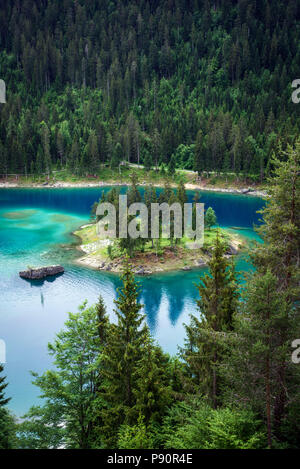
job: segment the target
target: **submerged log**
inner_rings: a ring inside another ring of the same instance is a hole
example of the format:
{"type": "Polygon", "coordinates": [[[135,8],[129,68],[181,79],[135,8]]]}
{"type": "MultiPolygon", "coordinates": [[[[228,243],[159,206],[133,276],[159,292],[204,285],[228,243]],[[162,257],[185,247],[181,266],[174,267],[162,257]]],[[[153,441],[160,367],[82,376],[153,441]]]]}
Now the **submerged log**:
{"type": "Polygon", "coordinates": [[[20,277],[22,278],[35,280],[36,279],[42,279],[49,276],[54,276],[56,275],[64,272],[64,268],[62,266],[58,265],[52,265],[54,266],[49,266],[37,268],[27,269],[29,270],[19,272],[20,277]]]}

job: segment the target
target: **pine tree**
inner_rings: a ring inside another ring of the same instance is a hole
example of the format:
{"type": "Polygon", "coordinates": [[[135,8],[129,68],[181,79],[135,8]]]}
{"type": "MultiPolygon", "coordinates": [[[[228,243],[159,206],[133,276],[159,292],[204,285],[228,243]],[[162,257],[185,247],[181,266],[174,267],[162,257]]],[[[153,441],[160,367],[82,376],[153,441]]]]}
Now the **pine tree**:
{"type": "MultiPolygon", "coordinates": [[[[285,300],[278,290],[276,277],[268,269],[266,273],[255,272],[249,280],[243,296],[243,301],[241,308],[235,319],[235,333],[231,339],[227,363],[223,365],[228,385],[226,392],[230,397],[230,404],[238,401],[252,407],[255,412],[260,414],[266,425],[266,432],[268,440],[268,446],[272,448],[276,424],[276,397],[281,391],[282,384],[277,380],[277,374],[283,362],[288,363],[290,352],[290,344],[293,338],[292,333],[285,343],[281,342],[281,331],[287,327],[290,331],[297,326],[293,312],[294,307],[285,300]]],[[[289,370],[293,377],[293,388],[299,387],[300,373],[297,377],[291,363],[289,370]]],[[[300,395],[299,391],[295,393],[295,389],[289,388],[289,397],[292,401],[296,398],[299,402],[300,395]]]]}
{"type": "Polygon", "coordinates": [[[155,164],[155,168],[157,172],[158,170],[158,160],[160,155],[161,147],[161,137],[156,127],[153,132],[152,139],[152,150],[153,160],[155,164]]]}
{"type": "Polygon", "coordinates": [[[152,169],[153,163],[151,154],[148,152],[147,152],[144,158],[144,167],[146,171],[150,171],[152,169]]]}
{"type": "MultiPolygon", "coordinates": [[[[293,148],[289,146],[286,152],[281,152],[286,161],[281,161],[277,158],[273,157],[274,174],[269,181],[268,198],[265,208],[261,211],[264,223],[258,228],[258,232],[265,242],[253,250],[252,257],[254,265],[261,274],[265,274],[269,270],[277,278],[277,290],[287,305],[293,304],[299,300],[299,281],[300,273],[299,262],[300,240],[300,141],[298,140],[293,148]]],[[[278,391],[275,398],[274,411],[274,419],[275,435],[281,439],[281,427],[287,414],[289,398],[288,389],[288,369],[287,358],[282,360],[277,372],[278,391]]],[[[291,312],[288,306],[285,310],[286,318],[282,322],[276,333],[280,339],[278,346],[283,347],[287,344],[291,333],[295,333],[290,325],[291,315],[296,316],[298,310],[294,308],[291,312]]]]}
{"type": "Polygon", "coordinates": [[[5,381],[6,378],[2,376],[1,375],[3,373],[4,369],[3,365],[0,364],[0,405],[2,407],[6,406],[10,400],[10,398],[5,398],[5,390],[7,386],[7,384],[5,381]]]}
{"type": "Polygon", "coordinates": [[[117,318],[117,324],[112,324],[108,337],[103,360],[105,381],[100,394],[101,399],[106,403],[105,407],[101,412],[103,423],[102,433],[107,447],[115,447],[117,439],[117,430],[120,425],[134,423],[138,415],[136,405],[136,393],[138,389],[138,377],[139,363],[145,354],[145,346],[149,337],[148,327],[144,323],[145,317],[140,311],[142,307],[138,300],[139,288],[134,278],[128,259],[126,259],[122,276],[123,286],[118,292],[118,299],[114,301],[117,307],[115,311],[117,318]]]}
{"type": "Polygon", "coordinates": [[[210,230],[212,226],[216,225],[217,221],[217,218],[215,213],[211,206],[206,210],[204,221],[206,227],[210,230]]]}
{"type": "Polygon", "coordinates": [[[182,180],[181,180],[178,185],[177,190],[177,196],[180,203],[182,207],[183,210],[184,208],[184,204],[188,202],[188,197],[186,191],[185,186],[182,180]]]}
{"type": "Polygon", "coordinates": [[[168,165],[168,172],[170,176],[174,176],[176,172],[176,162],[175,155],[172,155],[168,165]]]}
{"type": "Polygon", "coordinates": [[[187,339],[185,347],[182,351],[183,357],[186,363],[188,373],[190,378],[187,382],[191,389],[204,394],[210,399],[214,407],[218,407],[220,392],[218,367],[222,361],[222,354],[224,338],[227,332],[232,331],[233,316],[237,306],[238,294],[237,290],[235,269],[233,263],[225,257],[226,247],[220,240],[219,234],[217,234],[212,257],[208,264],[209,268],[209,273],[202,278],[198,288],[200,299],[196,302],[201,315],[199,318],[192,316],[190,325],[186,326],[187,339]]]}
{"type": "MultiPolygon", "coordinates": [[[[176,243],[175,232],[176,228],[175,223],[175,217],[173,209],[170,213],[170,240],[171,246],[173,249],[174,242],[174,238],[176,243]]],[[[176,203],[180,202],[178,198],[178,193],[176,196],[173,190],[171,193],[170,197],[168,201],[168,205],[171,207],[174,203],[176,203]]],[[[182,222],[183,224],[183,219],[182,222]]]]}
{"type": "Polygon", "coordinates": [[[152,249],[154,246],[153,239],[151,236],[151,204],[153,203],[157,203],[157,196],[155,188],[151,185],[145,188],[144,199],[148,212],[148,234],[150,240],[151,238],[152,245],[152,249]]]}
{"type": "Polygon", "coordinates": [[[208,169],[206,163],[206,150],[203,133],[200,129],[197,134],[195,146],[194,159],[193,170],[197,172],[199,177],[201,176],[201,172],[205,169],[208,169]]]}
{"type": "Polygon", "coordinates": [[[97,316],[98,328],[98,334],[100,342],[101,347],[105,346],[107,342],[108,331],[109,325],[109,320],[107,314],[105,305],[102,296],[100,295],[97,303],[95,307],[97,316]]]}
{"type": "Polygon", "coordinates": [[[269,179],[267,203],[260,213],[262,214],[264,223],[259,227],[257,231],[264,241],[263,245],[259,245],[253,254],[254,265],[260,269],[265,269],[270,268],[278,279],[278,283],[279,291],[286,292],[292,299],[297,293],[299,269],[298,256],[300,245],[300,181],[299,177],[300,171],[300,139],[293,148],[289,146],[287,151],[281,152],[286,161],[281,161],[277,158],[273,156],[274,174],[269,179]]]}
{"type": "Polygon", "coordinates": [[[48,179],[50,178],[51,170],[51,164],[50,143],[50,134],[49,129],[46,123],[42,121],[42,128],[41,126],[42,135],[43,155],[43,165],[46,171],[48,179]]]}
{"type": "Polygon", "coordinates": [[[160,422],[172,400],[172,394],[169,364],[169,360],[168,356],[164,354],[160,347],[154,345],[149,337],[145,345],[145,350],[142,358],[138,364],[137,371],[137,389],[135,390],[136,404],[137,411],[143,416],[146,426],[151,422],[160,422]]]}
{"type": "Polygon", "coordinates": [[[88,139],[87,146],[87,154],[89,163],[89,167],[92,172],[95,173],[97,172],[99,167],[98,158],[98,151],[97,138],[95,134],[95,132],[92,132],[89,137],[88,139]]]}
{"type": "Polygon", "coordinates": [[[7,409],[6,406],[11,399],[5,397],[5,390],[7,386],[6,379],[2,374],[4,370],[4,366],[0,364],[0,449],[10,449],[14,446],[15,434],[15,426],[14,421],[7,409]]]}

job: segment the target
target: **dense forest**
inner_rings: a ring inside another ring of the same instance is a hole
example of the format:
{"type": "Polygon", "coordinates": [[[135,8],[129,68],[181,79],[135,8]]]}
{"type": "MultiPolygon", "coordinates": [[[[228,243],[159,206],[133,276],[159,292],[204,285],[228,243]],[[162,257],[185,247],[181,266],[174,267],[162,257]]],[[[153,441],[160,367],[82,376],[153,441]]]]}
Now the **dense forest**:
{"type": "Polygon", "coordinates": [[[266,205],[262,210],[263,224],[257,229],[264,242],[251,247],[251,260],[256,270],[249,272],[241,289],[238,283],[238,275],[232,262],[226,255],[226,249],[220,237],[216,237],[208,271],[194,290],[199,312],[186,325],[186,340],[176,356],[169,356],[154,342],[147,325],[140,300],[140,289],[134,277],[129,260],[125,258],[122,279],[123,283],[115,301],[116,320],[112,321],[101,296],[96,305],[88,307],[85,301],[77,313],[70,313],[65,326],[48,347],[56,367],[41,374],[33,373],[34,383],[40,390],[42,404],[31,408],[20,424],[14,422],[6,407],[8,401],[4,394],[6,383],[0,367],[0,448],[51,448],[190,449],[225,449],[300,448],[300,381],[299,348],[294,350],[292,344],[300,335],[299,307],[300,191],[299,183],[300,165],[300,141],[295,149],[288,147],[284,162],[273,158],[274,176],[269,182],[269,197],[266,205]]]}
{"type": "Polygon", "coordinates": [[[114,168],[122,161],[144,164],[147,169],[164,165],[201,171],[232,172],[255,181],[262,181],[270,171],[270,157],[279,144],[286,148],[287,143],[293,143],[299,132],[299,107],[291,101],[292,81],[300,76],[300,54],[299,5],[294,1],[263,0],[259,1],[201,0],[136,1],[98,0],[0,0],[0,78],[6,82],[7,103],[0,106],[0,174],[50,174],[53,169],[64,168],[77,175],[100,174],[104,164],[114,168]]]}

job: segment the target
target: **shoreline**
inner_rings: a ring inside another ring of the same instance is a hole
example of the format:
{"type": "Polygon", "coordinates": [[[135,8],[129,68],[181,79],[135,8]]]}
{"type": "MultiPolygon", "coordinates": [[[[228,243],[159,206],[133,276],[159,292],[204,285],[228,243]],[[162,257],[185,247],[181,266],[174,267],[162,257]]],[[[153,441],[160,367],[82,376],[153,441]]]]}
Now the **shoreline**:
{"type": "MultiPolygon", "coordinates": [[[[198,270],[206,267],[211,256],[211,247],[207,246],[195,249],[189,249],[180,245],[173,249],[169,247],[165,247],[163,253],[158,256],[153,252],[136,252],[136,255],[130,261],[133,267],[133,271],[135,275],[146,276],[183,271],[187,271],[198,270]]],[[[107,254],[106,250],[109,240],[93,240],[85,244],[85,232],[95,224],[87,224],[82,226],[72,233],[79,241],[75,248],[83,255],[74,259],[73,262],[78,265],[83,266],[90,269],[118,274],[122,271],[123,261],[123,257],[118,257],[112,260],[107,254]]],[[[246,240],[240,235],[224,232],[229,238],[227,240],[228,244],[227,257],[238,256],[246,246],[246,240]]]]}
{"type": "MultiPolygon", "coordinates": [[[[129,186],[128,182],[102,181],[96,182],[83,182],[73,183],[61,181],[56,181],[58,182],[48,184],[42,183],[21,184],[13,182],[0,182],[0,189],[20,188],[41,189],[70,188],[91,188],[115,186],[129,186]]],[[[203,191],[225,193],[236,195],[243,195],[263,198],[267,196],[266,192],[262,190],[257,190],[246,186],[238,189],[233,187],[224,188],[204,185],[202,184],[186,183],[185,186],[186,190],[199,191],[203,191]]],[[[153,186],[158,188],[163,187],[163,184],[155,184],[154,182],[153,186]]],[[[143,187],[150,185],[142,183],[138,186],[143,187]]],[[[174,188],[178,186],[175,184],[169,184],[174,188]]]]}

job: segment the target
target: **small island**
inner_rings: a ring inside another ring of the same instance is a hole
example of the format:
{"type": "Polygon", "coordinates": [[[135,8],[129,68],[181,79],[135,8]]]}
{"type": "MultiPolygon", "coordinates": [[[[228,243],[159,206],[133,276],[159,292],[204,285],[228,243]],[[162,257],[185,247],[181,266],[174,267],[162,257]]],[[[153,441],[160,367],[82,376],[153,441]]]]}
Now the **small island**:
{"type": "MultiPolygon", "coordinates": [[[[191,245],[190,240],[183,238],[172,248],[168,239],[162,239],[157,250],[155,244],[152,248],[152,241],[147,242],[141,250],[136,250],[130,259],[135,275],[146,275],[157,274],[170,271],[182,270],[185,271],[205,267],[211,256],[212,249],[218,230],[221,238],[227,244],[227,256],[237,255],[245,245],[245,240],[238,235],[230,233],[226,229],[214,228],[210,230],[205,230],[205,241],[203,247],[195,250],[191,245]]],[[[74,233],[80,240],[78,248],[86,254],[75,261],[81,265],[100,270],[121,273],[125,252],[119,248],[117,241],[103,240],[99,239],[96,232],[96,224],[90,224],[81,228],[74,233]]]]}
{"type": "MultiPolygon", "coordinates": [[[[97,233],[96,222],[100,220],[95,214],[99,202],[95,202],[92,212],[92,223],[83,226],[73,233],[79,240],[78,248],[85,255],[76,259],[76,263],[100,270],[121,273],[124,257],[128,254],[134,273],[138,275],[148,275],[171,271],[181,270],[185,271],[205,267],[210,259],[217,234],[226,247],[226,255],[229,257],[237,254],[246,244],[245,239],[227,229],[217,227],[217,219],[213,209],[209,206],[205,211],[205,220],[204,243],[202,247],[197,246],[194,240],[186,237],[175,238],[174,233],[168,239],[163,237],[152,239],[149,231],[149,237],[145,239],[139,238],[134,240],[110,239],[100,239],[97,233]]],[[[156,202],[162,203],[166,202],[170,204],[177,202],[183,206],[188,200],[184,184],[180,183],[175,192],[168,184],[158,193],[153,186],[147,186],[142,196],[138,188],[134,173],[127,193],[129,203],[144,202],[147,207],[156,202]]],[[[103,194],[100,202],[111,202],[118,210],[119,190],[114,187],[109,193],[103,194]]],[[[201,194],[196,194],[193,202],[199,202],[201,194]]]]}
{"type": "Polygon", "coordinates": [[[53,266],[48,266],[36,268],[29,268],[25,271],[23,271],[19,272],[19,276],[22,278],[30,280],[37,280],[45,278],[51,276],[53,276],[64,273],[64,267],[63,267],[59,265],[51,265],[53,266]]]}

